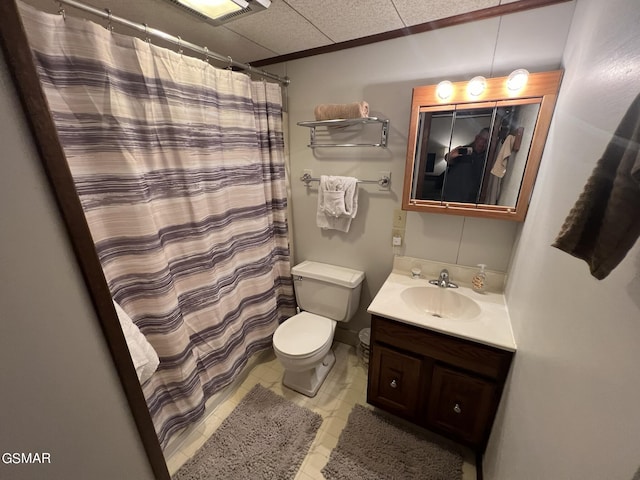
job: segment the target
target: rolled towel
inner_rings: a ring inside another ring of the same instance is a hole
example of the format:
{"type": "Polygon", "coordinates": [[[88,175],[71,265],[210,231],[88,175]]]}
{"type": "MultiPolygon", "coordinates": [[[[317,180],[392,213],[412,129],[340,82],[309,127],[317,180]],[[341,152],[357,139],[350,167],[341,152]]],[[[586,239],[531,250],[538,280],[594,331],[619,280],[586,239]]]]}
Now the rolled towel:
{"type": "Polygon", "coordinates": [[[321,104],[316,106],[314,110],[315,119],[318,121],[322,120],[345,119],[369,117],[369,106],[367,102],[362,101],[346,104],[321,104]]]}

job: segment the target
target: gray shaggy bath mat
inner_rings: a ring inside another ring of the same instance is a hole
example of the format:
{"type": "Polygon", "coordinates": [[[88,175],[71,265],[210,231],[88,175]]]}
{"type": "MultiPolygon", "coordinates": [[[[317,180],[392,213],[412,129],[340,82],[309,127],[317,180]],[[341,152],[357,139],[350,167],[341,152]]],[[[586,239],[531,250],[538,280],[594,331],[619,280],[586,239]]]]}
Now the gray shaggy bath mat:
{"type": "Polygon", "coordinates": [[[203,446],[173,477],[174,480],[204,480],[293,479],[303,461],[322,422],[321,416],[274,393],[258,384],[248,393],[203,446]]]}
{"type": "Polygon", "coordinates": [[[462,478],[462,455],[432,442],[421,436],[419,430],[409,431],[398,422],[394,422],[389,418],[366,408],[361,405],[356,405],[350,414],[346,427],[342,432],[336,447],[331,453],[328,464],[321,470],[327,480],[385,480],[389,479],[408,480],[412,479],[429,480],[458,480],[462,478]]]}

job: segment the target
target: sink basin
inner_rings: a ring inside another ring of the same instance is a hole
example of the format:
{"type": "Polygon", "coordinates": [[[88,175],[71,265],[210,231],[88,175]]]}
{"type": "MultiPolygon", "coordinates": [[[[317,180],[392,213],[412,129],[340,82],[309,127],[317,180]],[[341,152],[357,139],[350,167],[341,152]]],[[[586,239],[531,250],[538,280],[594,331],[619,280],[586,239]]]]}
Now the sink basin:
{"type": "Polygon", "coordinates": [[[404,302],[414,310],[423,314],[441,318],[450,319],[470,320],[478,316],[481,312],[480,306],[473,299],[447,288],[420,286],[418,287],[411,287],[401,292],[401,297],[404,302]]]}

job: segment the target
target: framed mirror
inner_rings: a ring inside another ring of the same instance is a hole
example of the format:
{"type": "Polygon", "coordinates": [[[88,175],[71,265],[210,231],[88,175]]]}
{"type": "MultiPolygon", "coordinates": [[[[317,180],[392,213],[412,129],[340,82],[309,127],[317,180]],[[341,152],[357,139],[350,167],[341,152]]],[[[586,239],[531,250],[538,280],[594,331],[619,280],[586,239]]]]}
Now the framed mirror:
{"type": "Polygon", "coordinates": [[[438,90],[438,85],[415,87],[413,92],[402,207],[408,210],[523,221],[525,217],[561,81],[562,71],[528,74],[524,86],[514,86],[508,82],[512,76],[479,80],[484,87],[483,91],[470,93],[470,82],[448,83],[450,93],[448,97],[438,90]]]}

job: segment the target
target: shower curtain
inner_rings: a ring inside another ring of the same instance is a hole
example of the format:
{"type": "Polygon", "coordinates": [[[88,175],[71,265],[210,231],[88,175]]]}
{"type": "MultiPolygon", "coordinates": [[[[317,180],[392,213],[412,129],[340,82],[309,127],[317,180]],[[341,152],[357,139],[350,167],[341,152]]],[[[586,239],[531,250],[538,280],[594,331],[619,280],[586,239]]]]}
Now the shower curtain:
{"type": "Polygon", "coordinates": [[[164,448],[172,436],[203,414],[206,400],[233,380],[253,353],[269,346],[277,324],[295,313],[287,235],[282,103],[280,85],[251,81],[245,74],[214,68],[207,63],[138,39],[113,33],[89,21],[42,13],[25,5],[20,6],[38,70],[112,296],[131,317],[160,356],[160,367],[142,387],[161,444],[164,448]]]}

